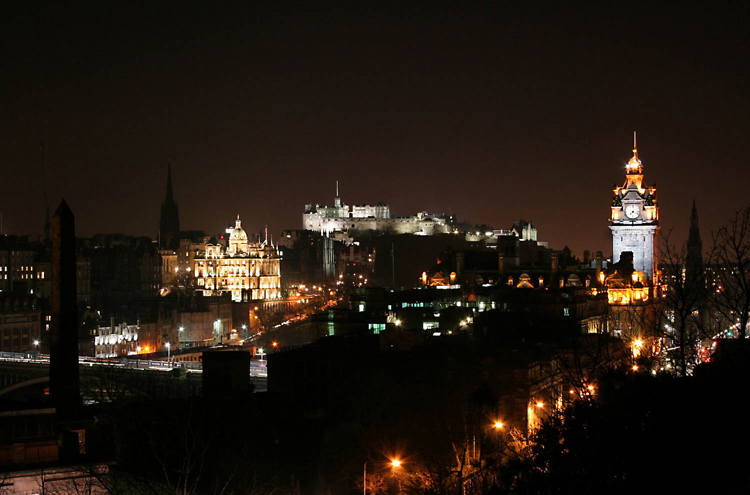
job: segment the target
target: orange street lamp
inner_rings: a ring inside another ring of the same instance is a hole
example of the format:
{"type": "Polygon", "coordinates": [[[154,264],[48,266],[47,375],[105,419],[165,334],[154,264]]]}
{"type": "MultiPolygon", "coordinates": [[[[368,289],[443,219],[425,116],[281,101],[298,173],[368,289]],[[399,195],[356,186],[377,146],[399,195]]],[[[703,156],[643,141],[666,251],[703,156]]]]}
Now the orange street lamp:
{"type": "Polygon", "coordinates": [[[391,465],[392,467],[397,468],[401,466],[401,461],[398,459],[392,459],[391,461],[391,465]]]}
{"type": "Polygon", "coordinates": [[[493,426],[496,430],[498,429],[502,429],[503,427],[503,423],[500,421],[496,421],[493,425],[493,426]]]}

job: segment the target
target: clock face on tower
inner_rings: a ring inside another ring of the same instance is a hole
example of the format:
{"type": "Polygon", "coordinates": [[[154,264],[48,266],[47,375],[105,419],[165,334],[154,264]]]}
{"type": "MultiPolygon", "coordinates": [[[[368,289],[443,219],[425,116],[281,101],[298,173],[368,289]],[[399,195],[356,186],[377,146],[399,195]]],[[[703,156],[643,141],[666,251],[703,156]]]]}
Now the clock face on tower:
{"type": "Polygon", "coordinates": [[[633,219],[637,218],[640,214],[640,206],[635,204],[625,205],[625,214],[627,218],[633,219]]]}

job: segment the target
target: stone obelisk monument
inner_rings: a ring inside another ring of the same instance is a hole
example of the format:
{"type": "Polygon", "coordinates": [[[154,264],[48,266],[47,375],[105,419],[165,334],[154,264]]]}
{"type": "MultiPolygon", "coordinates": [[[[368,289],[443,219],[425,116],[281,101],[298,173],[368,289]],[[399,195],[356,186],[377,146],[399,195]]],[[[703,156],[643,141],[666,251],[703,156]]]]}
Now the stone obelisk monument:
{"type": "Polygon", "coordinates": [[[81,402],[79,387],[78,338],[75,230],[75,217],[64,199],[55,212],[52,222],[52,281],[50,361],[50,398],[57,411],[59,418],[74,414],[81,402]]]}

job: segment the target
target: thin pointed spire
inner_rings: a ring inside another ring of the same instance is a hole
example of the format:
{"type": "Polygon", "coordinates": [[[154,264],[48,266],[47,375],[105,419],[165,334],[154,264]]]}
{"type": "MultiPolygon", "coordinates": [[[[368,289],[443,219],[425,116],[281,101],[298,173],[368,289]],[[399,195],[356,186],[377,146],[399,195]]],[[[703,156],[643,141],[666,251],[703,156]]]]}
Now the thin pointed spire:
{"type": "Polygon", "coordinates": [[[171,162],[168,162],[168,173],[166,191],[166,201],[171,202],[169,201],[173,201],[173,191],[171,173],[171,162]]]}
{"type": "Polygon", "coordinates": [[[696,203],[695,199],[693,199],[692,211],[691,212],[690,222],[691,228],[696,227],[694,228],[698,228],[698,217],[696,203]]]}
{"type": "Polygon", "coordinates": [[[643,174],[642,163],[640,159],[639,159],[637,147],[637,139],[636,130],[633,133],[633,155],[626,166],[627,173],[643,174]]]}
{"type": "Polygon", "coordinates": [[[165,248],[165,243],[171,242],[169,238],[180,231],[179,220],[179,209],[177,204],[174,200],[174,196],[172,184],[171,169],[171,162],[168,162],[168,171],[165,200],[162,202],[158,237],[160,246],[165,248]]]}
{"type": "Polygon", "coordinates": [[[339,182],[337,179],[336,184],[336,197],[339,197],[339,182]]]}
{"type": "Polygon", "coordinates": [[[43,197],[45,208],[45,222],[44,227],[45,241],[51,242],[51,230],[52,226],[50,216],[50,208],[48,203],[46,181],[46,174],[45,151],[44,142],[40,140],[40,161],[42,176],[42,183],[43,197]]]}
{"type": "Polygon", "coordinates": [[[698,289],[702,291],[704,287],[702,282],[705,275],[704,268],[702,242],[699,228],[697,208],[694,198],[690,219],[689,233],[687,243],[687,251],[685,263],[686,267],[686,277],[687,283],[696,284],[698,289]]]}

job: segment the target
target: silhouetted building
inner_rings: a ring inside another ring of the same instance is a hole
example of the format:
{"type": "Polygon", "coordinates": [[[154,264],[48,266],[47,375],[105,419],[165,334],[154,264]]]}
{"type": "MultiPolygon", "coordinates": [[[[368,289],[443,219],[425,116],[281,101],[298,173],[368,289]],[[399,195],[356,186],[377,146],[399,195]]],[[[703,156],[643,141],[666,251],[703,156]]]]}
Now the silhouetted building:
{"type": "Polygon", "coordinates": [[[689,235],[687,243],[686,266],[686,281],[700,281],[701,284],[704,284],[705,276],[705,268],[703,259],[702,242],[699,227],[697,210],[695,202],[693,200],[690,222],[689,235]]]}
{"type": "Polygon", "coordinates": [[[171,243],[177,240],[175,236],[180,232],[179,210],[177,204],[174,199],[171,172],[171,163],[168,167],[168,173],[165,199],[161,206],[161,211],[158,237],[160,247],[166,247],[171,245],[171,243]]]}
{"type": "Polygon", "coordinates": [[[42,322],[43,314],[37,298],[31,295],[26,295],[0,292],[0,351],[9,352],[27,352],[38,351],[42,334],[42,322]]]}
{"type": "Polygon", "coordinates": [[[36,251],[29,241],[27,236],[14,236],[0,235],[0,291],[12,291],[24,293],[29,293],[29,290],[33,289],[35,273],[34,272],[34,264],[36,256],[36,251]]]}

